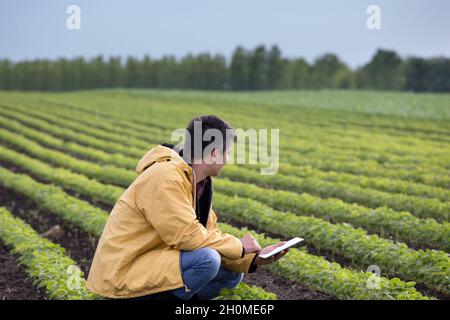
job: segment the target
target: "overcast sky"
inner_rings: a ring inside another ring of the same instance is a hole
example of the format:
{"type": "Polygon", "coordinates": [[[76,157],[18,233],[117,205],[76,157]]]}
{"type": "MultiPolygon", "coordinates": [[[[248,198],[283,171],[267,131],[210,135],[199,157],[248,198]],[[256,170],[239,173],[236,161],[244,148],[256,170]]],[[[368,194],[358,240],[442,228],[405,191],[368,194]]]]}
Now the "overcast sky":
{"type": "Polygon", "coordinates": [[[309,61],[326,52],[334,52],[353,68],[368,61],[377,48],[394,49],[403,56],[414,55],[426,57],[442,55],[450,56],[450,0],[291,0],[228,0],[224,1],[204,0],[127,0],[87,0],[83,1],[49,0],[0,0],[0,58],[8,58],[17,61],[27,59],[84,56],[89,58],[99,54],[143,57],[144,53],[156,58],[168,53],[180,57],[188,53],[210,52],[223,54],[229,59],[233,50],[238,44],[251,49],[260,44],[279,46],[284,56],[305,58],[309,61]],[[73,3],[81,8],[81,30],[69,30],[66,26],[66,8],[73,3]],[[367,15],[366,10],[371,3],[381,8],[381,30],[369,30],[366,26],[367,15]]]}

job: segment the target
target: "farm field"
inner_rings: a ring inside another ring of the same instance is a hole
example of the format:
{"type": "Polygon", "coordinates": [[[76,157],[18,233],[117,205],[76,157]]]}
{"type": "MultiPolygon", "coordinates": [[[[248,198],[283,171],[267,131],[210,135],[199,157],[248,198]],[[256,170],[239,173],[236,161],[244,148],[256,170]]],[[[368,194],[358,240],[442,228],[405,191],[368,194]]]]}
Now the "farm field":
{"type": "Polygon", "coordinates": [[[134,167],[147,150],[158,144],[171,141],[172,130],[184,127],[192,117],[203,114],[214,114],[222,117],[236,128],[280,129],[279,170],[276,175],[261,175],[259,169],[267,165],[229,164],[214,182],[213,208],[217,213],[222,231],[241,237],[250,230],[262,247],[300,235],[307,245],[290,251],[284,258],[271,265],[259,267],[257,273],[246,275],[235,291],[224,290],[219,299],[450,299],[450,95],[348,91],[285,91],[240,93],[164,90],[95,90],[64,93],[0,92],[0,278],[0,299],[99,299],[85,288],[85,279],[108,214],[121,194],[136,177],[134,167]],[[380,271],[379,278],[370,272],[375,265],[380,271]]]}

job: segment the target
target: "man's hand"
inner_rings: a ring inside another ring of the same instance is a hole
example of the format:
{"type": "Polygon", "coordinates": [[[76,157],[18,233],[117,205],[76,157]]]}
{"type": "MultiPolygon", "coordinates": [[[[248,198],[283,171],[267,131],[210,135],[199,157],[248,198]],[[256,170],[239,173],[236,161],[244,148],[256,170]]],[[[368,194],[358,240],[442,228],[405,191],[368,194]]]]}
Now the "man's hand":
{"type": "Polygon", "coordinates": [[[252,234],[247,234],[242,238],[240,239],[245,251],[245,253],[250,253],[254,252],[259,253],[261,250],[261,248],[256,239],[255,239],[250,235],[252,234]]]}
{"type": "MultiPolygon", "coordinates": [[[[288,248],[275,255],[265,259],[261,258],[258,255],[255,259],[253,263],[256,265],[263,265],[272,263],[278,260],[286,254],[289,250],[289,248],[288,248]]],[[[262,254],[268,253],[270,252],[276,248],[286,243],[286,241],[281,241],[283,242],[266,247],[259,252],[262,254]]]]}

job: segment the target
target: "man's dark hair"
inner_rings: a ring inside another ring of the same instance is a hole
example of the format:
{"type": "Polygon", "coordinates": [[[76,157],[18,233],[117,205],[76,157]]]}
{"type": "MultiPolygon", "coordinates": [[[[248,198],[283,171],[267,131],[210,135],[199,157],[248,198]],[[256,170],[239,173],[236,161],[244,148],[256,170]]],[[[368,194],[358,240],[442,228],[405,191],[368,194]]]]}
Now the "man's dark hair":
{"type": "MultiPolygon", "coordinates": [[[[222,119],[216,116],[212,115],[206,115],[193,118],[188,124],[187,129],[186,140],[192,136],[190,146],[185,142],[183,149],[185,152],[189,147],[190,151],[190,157],[188,157],[188,161],[194,159],[195,155],[194,151],[196,142],[194,138],[194,126],[195,122],[200,122],[202,129],[201,135],[203,137],[206,131],[211,129],[215,129],[219,131],[222,137],[223,145],[223,149],[220,151],[225,152],[232,141],[236,141],[236,136],[233,127],[228,123],[222,119]]],[[[215,142],[214,138],[210,141],[204,141],[204,139],[201,139],[201,154],[203,155],[204,150],[211,144],[215,142]]],[[[184,152],[187,157],[188,155],[184,152]]]]}

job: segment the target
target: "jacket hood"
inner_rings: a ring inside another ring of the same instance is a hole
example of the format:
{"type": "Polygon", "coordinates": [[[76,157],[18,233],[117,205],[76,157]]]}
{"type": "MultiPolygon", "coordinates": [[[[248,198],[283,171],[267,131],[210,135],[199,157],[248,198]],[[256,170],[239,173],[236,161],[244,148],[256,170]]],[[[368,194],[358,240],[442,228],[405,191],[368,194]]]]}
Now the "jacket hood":
{"type": "Polygon", "coordinates": [[[173,149],[173,145],[167,144],[162,144],[164,145],[159,145],[151,149],[141,158],[136,167],[135,171],[140,174],[146,169],[150,166],[157,162],[165,161],[169,160],[182,169],[189,172],[192,170],[191,168],[178,153],[173,149]]]}

